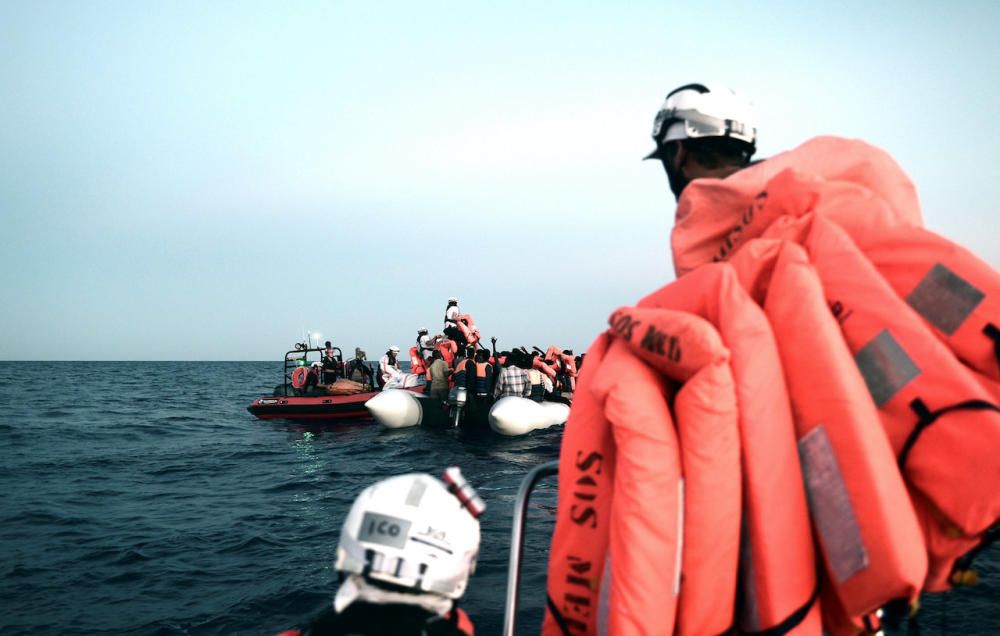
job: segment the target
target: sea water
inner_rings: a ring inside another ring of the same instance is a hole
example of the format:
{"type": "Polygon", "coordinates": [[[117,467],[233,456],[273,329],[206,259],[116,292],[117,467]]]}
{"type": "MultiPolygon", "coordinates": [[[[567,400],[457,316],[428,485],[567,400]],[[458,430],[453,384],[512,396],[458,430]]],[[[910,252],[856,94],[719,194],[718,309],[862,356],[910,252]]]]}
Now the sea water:
{"type": "MultiPolygon", "coordinates": [[[[315,425],[256,420],[244,407],[282,381],[281,362],[9,362],[0,364],[0,623],[5,634],[271,634],[301,623],[330,604],[337,582],[332,566],[341,523],[356,494],[382,477],[414,471],[436,472],[456,464],[486,500],[479,565],[463,602],[481,635],[499,634],[502,626],[513,502],[521,480],[532,467],[558,457],[561,428],[533,433],[523,438],[418,429],[387,431],[369,422],[315,425]]],[[[925,633],[1000,634],[1000,552],[995,547],[982,558],[980,586],[926,601],[921,626],[925,633]]],[[[543,481],[532,498],[522,573],[520,634],[537,633],[545,601],[545,571],[555,505],[555,480],[543,481]]]]}

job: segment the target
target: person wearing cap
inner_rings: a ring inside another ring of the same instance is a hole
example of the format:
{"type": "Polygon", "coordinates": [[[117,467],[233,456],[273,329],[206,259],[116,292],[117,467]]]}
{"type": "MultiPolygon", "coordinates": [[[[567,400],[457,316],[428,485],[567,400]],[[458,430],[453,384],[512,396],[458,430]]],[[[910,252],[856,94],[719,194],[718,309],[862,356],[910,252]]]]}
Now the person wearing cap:
{"type": "Polygon", "coordinates": [[[366,488],[355,500],[342,526],[334,567],[341,581],[331,606],[302,628],[282,632],[277,636],[472,636],[474,628],[469,616],[457,606],[475,569],[480,545],[479,517],[486,509],[485,503],[463,477],[457,466],[446,469],[440,480],[426,473],[414,473],[388,478],[366,488]]]}
{"type": "Polygon", "coordinates": [[[398,354],[400,350],[398,346],[392,344],[385,354],[379,361],[379,377],[382,387],[393,377],[402,373],[398,365],[398,354]]]}
{"type": "Polygon", "coordinates": [[[701,178],[725,178],[749,165],[756,148],[757,136],[757,117],[749,101],[740,94],[716,83],[694,83],[681,86],[668,93],[663,105],[655,117],[652,135],[656,148],[645,159],[661,160],[674,196],[679,200],[685,188],[691,181],[701,178]]]}
{"type": "Polygon", "coordinates": [[[453,340],[457,345],[459,350],[463,349],[468,345],[465,336],[458,327],[458,321],[461,315],[458,305],[458,299],[455,297],[449,297],[444,319],[444,327],[443,331],[444,335],[453,340]]]}
{"type": "Polygon", "coordinates": [[[374,384],[373,371],[366,363],[365,359],[366,355],[363,349],[356,347],[355,352],[355,358],[348,362],[346,376],[353,381],[370,384],[374,384]]]}

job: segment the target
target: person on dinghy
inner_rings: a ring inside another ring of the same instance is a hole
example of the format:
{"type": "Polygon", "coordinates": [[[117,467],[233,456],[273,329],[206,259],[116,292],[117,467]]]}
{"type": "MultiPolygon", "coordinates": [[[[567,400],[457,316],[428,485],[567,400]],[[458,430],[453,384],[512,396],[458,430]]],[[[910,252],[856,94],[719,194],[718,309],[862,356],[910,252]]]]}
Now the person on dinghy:
{"type": "Polygon", "coordinates": [[[398,356],[400,349],[397,345],[392,345],[386,352],[384,356],[380,359],[379,366],[379,377],[382,387],[391,379],[402,374],[398,364],[398,356]]]}
{"type": "Polygon", "coordinates": [[[444,471],[441,480],[425,473],[414,473],[388,478],[366,488],[354,502],[343,524],[334,565],[341,582],[331,606],[304,627],[282,632],[277,636],[473,636],[474,628],[469,616],[457,606],[467,587],[469,576],[475,571],[480,542],[479,517],[487,507],[455,466],[444,471]]]}
{"type": "Polygon", "coordinates": [[[373,370],[366,364],[365,355],[365,351],[358,346],[355,351],[355,358],[348,363],[346,373],[347,377],[353,381],[374,385],[373,370]]]}

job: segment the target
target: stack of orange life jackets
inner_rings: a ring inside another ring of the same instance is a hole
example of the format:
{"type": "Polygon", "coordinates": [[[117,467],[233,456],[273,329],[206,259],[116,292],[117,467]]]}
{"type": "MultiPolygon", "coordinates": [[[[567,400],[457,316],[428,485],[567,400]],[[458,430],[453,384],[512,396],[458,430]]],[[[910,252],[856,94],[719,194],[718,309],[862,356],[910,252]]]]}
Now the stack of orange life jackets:
{"type": "Polygon", "coordinates": [[[923,228],[915,188],[889,155],[860,141],[823,137],[723,179],[696,179],[679,200],[672,244],[678,280],[610,316],[609,329],[589,348],[561,448],[557,518],[549,564],[545,634],[720,634],[729,630],[754,634],[851,634],[871,625],[876,610],[892,601],[915,601],[921,591],[942,591],[963,577],[956,564],[980,545],[1000,513],[1000,274],[971,253],[923,228]]]}

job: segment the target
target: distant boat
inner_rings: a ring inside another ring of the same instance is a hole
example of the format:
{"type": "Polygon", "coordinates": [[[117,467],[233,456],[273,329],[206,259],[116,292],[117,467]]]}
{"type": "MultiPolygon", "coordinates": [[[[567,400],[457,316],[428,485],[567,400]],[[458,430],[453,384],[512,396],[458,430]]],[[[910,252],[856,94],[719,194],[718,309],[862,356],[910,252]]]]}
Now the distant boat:
{"type": "MultiPolygon", "coordinates": [[[[310,363],[309,354],[314,353],[319,357],[326,348],[314,348],[305,343],[297,343],[294,349],[285,353],[283,383],[277,386],[271,394],[257,398],[246,409],[253,415],[262,420],[280,419],[315,422],[325,422],[343,420],[372,420],[372,415],[364,406],[368,400],[380,393],[376,390],[363,391],[351,394],[331,394],[312,385],[307,392],[301,380],[308,372],[310,363]]],[[[337,347],[333,347],[336,358],[343,361],[342,351],[337,347]]]]}

